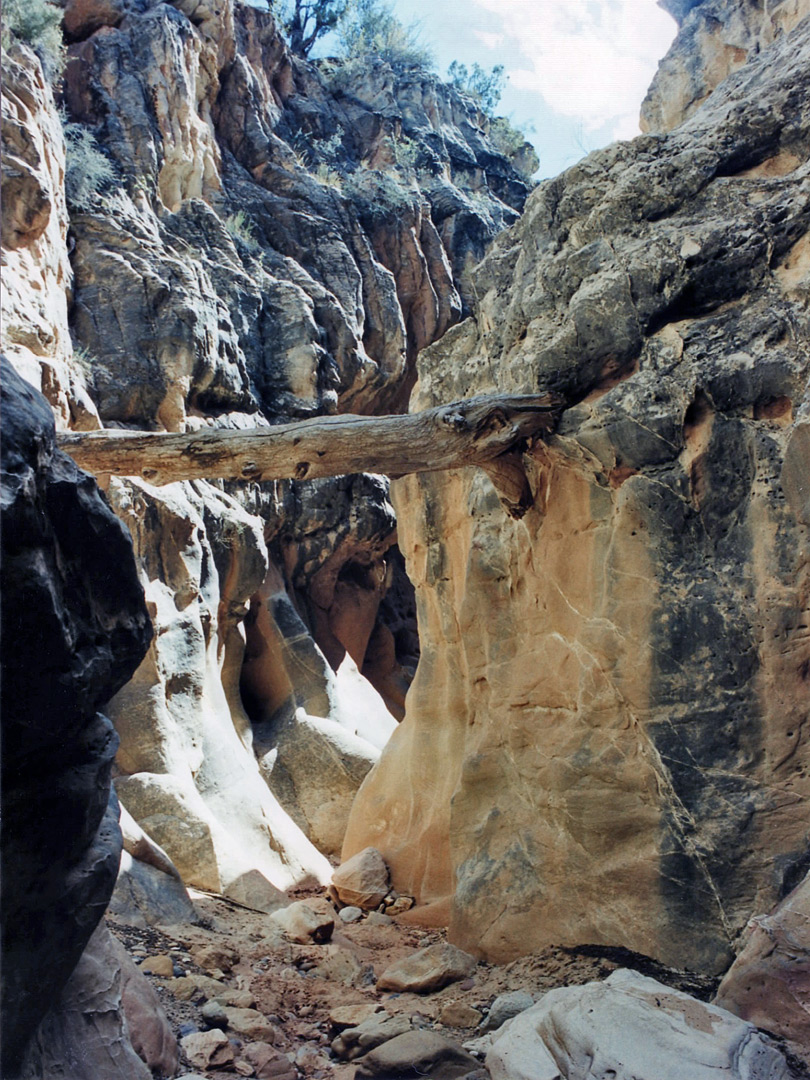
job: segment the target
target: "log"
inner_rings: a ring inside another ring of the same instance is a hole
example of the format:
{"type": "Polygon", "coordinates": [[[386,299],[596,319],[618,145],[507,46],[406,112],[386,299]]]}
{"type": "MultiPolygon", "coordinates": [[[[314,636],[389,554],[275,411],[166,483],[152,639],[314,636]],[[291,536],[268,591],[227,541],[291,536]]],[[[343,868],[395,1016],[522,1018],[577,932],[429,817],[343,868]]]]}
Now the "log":
{"type": "Polygon", "coordinates": [[[427,472],[491,462],[533,436],[551,432],[563,407],[563,399],[553,393],[533,395],[490,395],[473,398],[412,414],[381,416],[333,415],[251,430],[207,429],[190,433],[161,433],[108,429],[92,432],[64,432],[58,434],[58,445],[84,469],[94,474],[139,477],[155,485],[191,479],[234,479],[256,481],[288,478],[307,479],[362,472],[380,473],[394,477],[416,472],[427,472]]]}

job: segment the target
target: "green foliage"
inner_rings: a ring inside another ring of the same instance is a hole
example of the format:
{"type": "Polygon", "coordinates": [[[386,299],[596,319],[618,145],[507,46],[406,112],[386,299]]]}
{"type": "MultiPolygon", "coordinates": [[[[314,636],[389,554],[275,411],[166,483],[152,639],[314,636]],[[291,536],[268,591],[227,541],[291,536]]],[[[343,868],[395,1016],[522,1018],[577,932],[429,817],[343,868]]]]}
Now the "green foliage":
{"type": "Polygon", "coordinates": [[[413,171],[416,167],[416,163],[420,154],[420,149],[419,144],[407,136],[403,135],[395,143],[395,152],[397,165],[407,171],[413,171]]]}
{"type": "Polygon", "coordinates": [[[338,23],[338,31],[344,55],[349,60],[378,57],[390,63],[429,68],[434,64],[430,49],[421,41],[418,25],[412,24],[405,27],[393,13],[393,5],[385,0],[349,0],[346,11],[338,23]]]}
{"type": "Polygon", "coordinates": [[[280,13],[282,25],[288,37],[292,51],[303,57],[307,57],[315,44],[322,36],[335,29],[339,21],[346,13],[349,0],[283,0],[280,13]]]}
{"type": "Polygon", "coordinates": [[[68,205],[75,210],[83,211],[92,209],[102,195],[109,191],[117,179],[115,170],[112,164],[99,148],[91,131],[80,123],[66,122],[63,116],[63,128],[66,144],[66,163],[65,188],[68,205]]]}
{"type": "Polygon", "coordinates": [[[224,225],[231,236],[242,244],[251,252],[256,252],[260,250],[260,245],[256,239],[253,225],[244,211],[240,210],[224,219],[224,225]]]}
{"type": "Polygon", "coordinates": [[[25,43],[35,50],[40,58],[47,77],[52,80],[60,76],[64,63],[64,49],[61,30],[62,10],[48,0],[4,0],[2,12],[2,46],[7,49],[14,40],[25,43]]]}
{"type": "Polygon", "coordinates": [[[359,169],[347,179],[344,188],[344,193],[354,205],[362,222],[367,226],[372,227],[390,220],[392,216],[399,216],[412,209],[415,196],[413,191],[407,188],[391,175],[377,170],[359,169]]]}
{"type": "Polygon", "coordinates": [[[505,117],[498,117],[490,122],[489,137],[494,146],[509,159],[515,169],[526,177],[532,176],[539,167],[539,159],[534,148],[527,140],[524,132],[514,125],[505,117]]]}
{"type": "Polygon", "coordinates": [[[507,81],[504,65],[495,65],[489,73],[479,63],[474,63],[471,69],[458,61],[453,61],[448,68],[448,79],[454,87],[473,98],[477,102],[484,113],[491,116],[499,103],[507,81]]]}

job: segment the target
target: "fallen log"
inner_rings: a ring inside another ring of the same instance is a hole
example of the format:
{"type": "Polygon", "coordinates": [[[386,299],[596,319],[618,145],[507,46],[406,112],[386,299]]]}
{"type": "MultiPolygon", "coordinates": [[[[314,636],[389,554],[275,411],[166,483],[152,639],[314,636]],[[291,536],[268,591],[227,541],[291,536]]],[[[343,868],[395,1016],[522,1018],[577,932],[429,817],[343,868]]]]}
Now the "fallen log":
{"type": "Polygon", "coordinates": [[[548,393],[535,395],[496,395],[480,396],[412,414],[380,416],[334,415],[250,430],[210,429],[188,433],[162,433],[109,429],[93,432],[62,432],[57,442],[82,468],[97,475],[135,476],[157,485],[192,479],[237,479],[255,481],[290,478],[307,479],[362,472],[399,476],[493,462],[529,437],[551,431],[564,405],[561,397],[548,393]]]}

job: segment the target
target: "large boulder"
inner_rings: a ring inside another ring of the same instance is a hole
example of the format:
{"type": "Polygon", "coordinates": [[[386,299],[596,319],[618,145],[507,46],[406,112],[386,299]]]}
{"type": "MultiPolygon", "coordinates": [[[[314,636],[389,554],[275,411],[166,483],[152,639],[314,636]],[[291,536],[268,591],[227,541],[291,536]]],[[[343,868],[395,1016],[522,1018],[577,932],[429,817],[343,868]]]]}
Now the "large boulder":
{"type": "Polygon", "coordinates": [[[408,711],[352,805],[343,858],[374,844],[390,866],[394,888],[436,908],[450,904],[450,940],[490,959],[503,960],[556,943],[619,944],[676,966],[722,973],[751,912],[775,903],[805,864],[806,822],[797,808],[810,793],[806,675],[810,668],[807,479],[809,241],[806,173],[810,152],[810,23],[805,20],[726,79],[679,129],[602,149],[535,190],[519,223],[499,237],[475,274],[479,311],[421,353],[413,410],[492,390],[525,393],[557,389],[570,402],[555,435],[521,457],[535,503],[520,522],[507,517],[487,476],[475,469],[407,478],[393,484],[400,543],[417,590],[422,658],[408,697],[408,711]]]}
{"type": "Polygon", "coordinates": [[[95,482],[55,448],[54,420],[46,401],[2,361],[2,624],[3,654],[2,703],[3,895],[3,1076],[14,1077],[27,1042],[69,978],[105,908],[114,885],[121,848],[117,803],[110,801],[110,775],[118,738],[109,720],[100,710],[133,672],[147,648],[151,630],[128,536],[101,496],[95,482]]]}
{"type": "Polygon", "coordinates": [[[783,1039],[794,1054],[810,1062],[810,899],[810,877],[806,877],[770,914],[754,917],[749,924],[750,933],[744,946],[720,984],[714,1001],[719,1006],[783,1039]]]}
{"type": "Polygon", "coordinates": [[[753,1027],[730,1014],[630,970],[618,970],[603,982],[550,991],[539,1003],[506,1024],[493,1038],[492,1048],[486,1053],[486,1063],[493,1080],[590,1080],[599,1076],[621,1080],[714,1080],[721,1076],[730,1080],[788,1080],[790,1073],[783,1055],[753,1027]]]}

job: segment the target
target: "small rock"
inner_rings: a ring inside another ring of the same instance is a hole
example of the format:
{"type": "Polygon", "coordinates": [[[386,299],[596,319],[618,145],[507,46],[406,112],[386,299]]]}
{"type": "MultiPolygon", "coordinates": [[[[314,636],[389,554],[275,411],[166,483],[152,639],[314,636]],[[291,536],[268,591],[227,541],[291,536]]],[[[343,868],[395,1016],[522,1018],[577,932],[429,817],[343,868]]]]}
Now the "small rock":
{"type": "Polygon", "coordinates": [[[335,982],[342,983],[347,986],[358,986],[365,985],[364,973],[365,969],[357,957],[351,950],[331,943],[326,949],[323,959],[315,966],[314,971],[319,977],[335,982]]]}
{"type": "Polygon", "coordinates": [[[392,1016],[384,1011],[367,1018],[355,1027],[344,1030],[331,1044],[332,1053],[342,1060],[354,1060],[383,1043],[411,1030],[410,1020],[404,1016],[392,1016]]]}
{"type": "Polygon", "coordinates": [[[463,1002],[450,1002],[441,1010],[439,1018],[441,1023],[446,1026],[456,1028],[474,1028],[482,1021],[482,1012],[463,1002]]]}
{"type": "Polygon", "coordinates": [[[393,920],[389,915],[375,911],[371,911],[367,917],[367,922],[371,925],[393,925],[393,920]]]}
{"type": "Polygon", "coordinates": [[[374,909],[384,901],[389,891],[389,872],[381,853],[373,847],[368,847],[348,860],[335,870],[332,877],[332,883],[341,902],[346,905],[357,906],[364,909],[374,909]]]}
{"type": "Polygon", "coordinates": [[[471,976],[477,965],[476,959],[469,954],[448,943],[439,943],[427,947],[389,966],[378,979],[377,989],[421,993],[438,990],[452,983],[471,976]]]}
{"type": "Polygon", "coordinates": [[[242,1076],[249,1077],[253,1077],[255,1073],[254,1067],[246,1061],[242,1060],[238,1060],[233,1063],[233,1069],[242,1076]]]}
{"type": "Polygon", "coordinates": [[[206,972],[212,973],[218,971],[224,973],[230,972],[239,955],[233,950],[223,946],[216,945],[200,946],[192,951],[192,957],[195,963],[206,972]]]}
{"type": "Polygon", "coordinates": [[[174,966],[170,956],[166,955],[156,955],[158,956],[149,957],[140,965],[140,969],[143,973],[156,975],[162,977],[172,977],[174,974],[174,966]]]}
{"type": "Polygon", "coordinates": [[[363,917],[363,912],[361,908],[356,906],[350,905],[340,910],[339,915],[340,919],[345,923],[350,924],[358,921],[363,917]]]}
{"type": "Polygon", "coordinates": [[[330,1010],[329,1021],[335,1030],[339,1031],[356,1026],[382,1010],[382,1006],[375,1003],[363,1003],[353,1005],[339,1006],[330,1010]]]}
{"type": "Polygon", "coordinates": [[[295,1064],[300,1068],[307,1072],[323,1068],[328,1067],[329,1063],[328,1059],[322,1052],[319,1047],[307,1044],[297,1050],[295,1057],[295,1064]]]}
{"type": "Polygon", "coordinates": [[[414,906],[415,902],[414,897],[400,896],[391,904],[386,906],[386,913],[390,916],[396,916],[410,910],[414,906]]]}
{"type": "Polygon", "coordinates": [[[181,1045],[188,1059],[193,1066],[206,1070],[215,1067],[229,1065],[234,1059],[234,1050],[225,1034],[217,1029],[188,1035],[181,1040],[181,1045]]]}
{"type": "Polygon", "coordinates": [[[273,1043],[278,1037],[278,1032],[258,1010],[252,1009],[235,1008],[230,1006],[221,1006],[227,1020],[228,1027],[237,1034],[247,1038],[261,1040],[273,1043]]]}
{"type": "Polygon", "coordinates": [[[207,976],[192,974],[181,978],[175,978],[166,984],[173,996],[182,1001],[189,1001],[200,993],[208,999],[228,990],[224,983],[207,976]]]}
{"type": "Polygon", "coordinates": [[[184,1022],[179,1025],[178,1032],[181,1037],[198,1032],[198,1028],[196,1024],[189,1022],[184,1022]]]}
{"type": "Polygon", "coordinates": [[[205,1003],[200,1010],[203,1019],[209,1028],[217,1028],[224,1031],[228,1026],[228,1018],[224,1008],[219,1002],[212,1000],[205,1003]]]}
{"type": "Polygon", "coordinates": [[[256,1042],[246,1046],[242,1056],[253,1065],[257,1077],[261,1080],[297,1080],[297,1071],[286,1055],[280,1053],[271,1046],[263,1042],[256,1042]]]}
{"type": "Polygon", "coordinates": [[[218,992],[210,999],[221,1005],[230,1006],[235,1008],[248,1009],[255,1007],[255,1000],[253,994],[249,991],[227,987],[223,990],[218,992]]]}
{"type": "Polygon", "coordinates": [[[303,944],[317,943],[322,944],[330,941],[334,928],[334,917],[316,909],[313,905],[305,901],[297,901],[274,913],[269,917],[292,941],[303,944]]]}
{"type": "Polygon", "coordinates": [[[483,1032],[495,1031],[505,1022],[534,1005],[534,999],[530,994],[524,991],[514,991],[497,996],[492,1004],[486,1018],[481,1026],[483,1032]]]}
{"type": "Polygon", "coordinates": [[[356,1079],[377,1078],[381,1080],[403,1080],[417,1076],[441,1076],[441,1080],[460,1080],[472,1071],[480,1069],[480,1063],[460,1047],[434,1032],[427,1030],[413,1030],[386,1042],[365,1055],[357,1063],[355,1075],[356,1079]]]}

